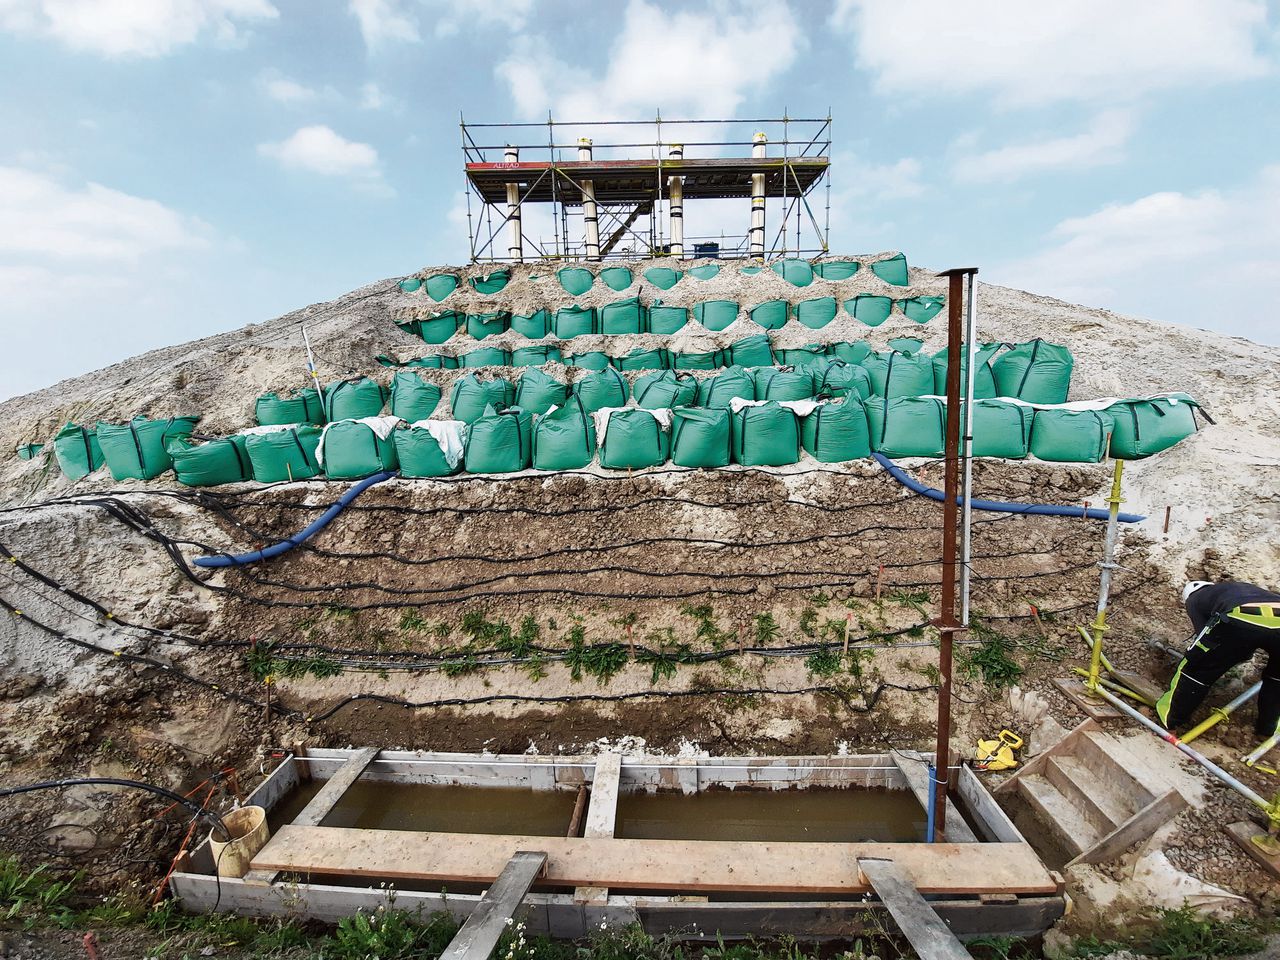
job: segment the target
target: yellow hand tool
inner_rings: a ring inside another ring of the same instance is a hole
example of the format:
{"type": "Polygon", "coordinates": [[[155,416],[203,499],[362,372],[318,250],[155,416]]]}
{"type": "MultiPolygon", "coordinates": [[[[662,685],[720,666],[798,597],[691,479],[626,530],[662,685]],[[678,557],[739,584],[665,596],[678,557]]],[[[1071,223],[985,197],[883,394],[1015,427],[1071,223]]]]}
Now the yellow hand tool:
{"type": "Polygon", "coordinates": [[[1000,731],[997,739],[985,740],[978,740],[975,769],[990,771],[996,771],[1010,769],[1016,766],[1018,762],[1013,752],[1023,747],[1023,739],[1008,729],[1000,731]]]}

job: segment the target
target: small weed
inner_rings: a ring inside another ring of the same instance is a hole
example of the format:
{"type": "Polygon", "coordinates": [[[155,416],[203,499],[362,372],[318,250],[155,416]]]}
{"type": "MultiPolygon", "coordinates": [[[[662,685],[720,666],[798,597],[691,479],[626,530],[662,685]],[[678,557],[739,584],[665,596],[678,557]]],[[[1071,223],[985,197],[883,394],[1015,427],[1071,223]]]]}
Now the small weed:
{"type": "Polygon", "coordinates": [[[402,631],[422,632],[428,629],[429,623],[417,609],[409,608],[402,613],[398,628],[402,631]]]}
{"type": "Polygon", "coordinates": [[[277,658],[272,661],[273,673],[285,679],[297,679],[309,675],[321,679],[338,675],[343,672],[342,667],[331,658],[321,654],[315,654],[310,656],[295,658],[277,658]]]}
{"type": "Polygon", "coordinates": [[[1071,951],[1074,957],[1104,957],[1122,949],[1161,960],[1207,960],[1255,953],[1265,947],[1265,922],[1250,918],[1220,919],[1199,914],[1190,905],[1179,908],[1159,910],[1150,929],[1126,936],[1123,941],[1104,940],[1091,936],[1076,941],[1071,951]]]}
{"type": "Polygon", "coordinates": [[[39,924],[49,924],[60,927],[73,926],[76,919],[75,912],[69,904],[78,876],[67,880],[58,880],[43,866],[27,871],[16,858],[4,854],[0,859],[0,924],[31,928],[39,924]]]}
{"type": "Polygon", "coordinates": [[[716,650],[721,650],[728,642],[734,640],[731,632],[722,630],[716,622],[714,608],[709,605],[692,605],[686,604],[679,609],[683,615],[693,618],[697,624],[695,631],[695,640],[706,643],[716,650]]]}
{"type": "Polygon", "coordinates": [[[1023,669],[1011,656],[1017,644],[1011,639],[975,620],[971,625],[972,635],[982,642],[977,645],[967,647],[955,658],[964,675],[971,680],[981,679],[990,689],[999,690],[1013,685],[1023,674],[1023,669]]]}
{"type": "Polygon", "coordinates": [[[754,618],[754,632],[756,645],[762,647],[769,646],[780,635],[780,627],[770,611],[759,615],[754,618]]]}
{"type": "Polygon", "coordinates": [[[820,677],[831,677],[840,671],[842,664],[842,657],[839,651],[823,649],[814,652],[804,659],[805,665],[812,675],[820,677]]]}
{"type": "Polygon", "coordinates": [[[827,607],[831,601],[831,597],[823,592],[819,591],[808,598],[808,602],[813,606],[819,609],[823,609],[827,607]]]}
{"type": "Polygon", "coordinates": [[[627,648],[620,643],[586,644],[584,627],[576,626],[570,630],[570,645],[566,653],[566,662],[570,669],[571,679],[575,682],[580,681],[584,674],[595,676],[598,685],[602,686],[608,683],[615,674],[625,666],[629,658],[627,648]]]}
{"type": "Polygon", "coordinates": [[[817,611],[811,606],[806,606],[802,611],[798,620],[798,628],[801,634],[812,639],[817,639],[816,622],[817,624],[817,611]]]}
{"type": "Polygon", "coordinates": [[[929,593],[923,590],[913,591],[899,590],[888,594],[890,600],[900,607],[906,607],[914,610],[923,618],[928,619],[928,612],[925,605],[930,601],[929,593]]]}
{"type": "Polygon", "coordinates": [[[329,954],[334,960],[405,960],[425,956],[438,956],[447,946],[457,929],[457,924],[445,913],[434,914],[424,925],[415,924],[404,912],[380,908],[372,913],[359,913],[342,919],[334,933],[332,948],[329,954]]]}
{"type": "Polygon", "coordinates": [[[670,679],[676,675],[678,665],[695,662],[696,658],[688,644],[676,642],[672,629],[668,628],[664,631],[653,632],[646,638],[649,648],[638,651],[636,661],[651,666],[651,683],[656,684],[661,680],[670,679]]]}
{"type": "Polygon", "coordinates": [[[357,615],[357,611],[350,607],[333,604],[326,604],[323,609],[324,616],[330,619],[341,621],[349,621],[354,619],[357,615]]]}
{"type": "Polygon", "coordinates": [[[547,658],[539,650],[532,650],[521,666],[532,682],[536,682],[548,676],[547,665],[547,658]]]}

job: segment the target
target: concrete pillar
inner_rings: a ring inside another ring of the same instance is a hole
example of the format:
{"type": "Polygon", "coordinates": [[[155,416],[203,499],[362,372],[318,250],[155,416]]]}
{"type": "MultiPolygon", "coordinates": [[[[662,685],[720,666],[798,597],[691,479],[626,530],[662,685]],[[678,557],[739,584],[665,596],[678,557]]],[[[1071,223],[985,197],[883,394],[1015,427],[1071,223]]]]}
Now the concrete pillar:
{"type": "MultiPolygon", "coordinates": [[[[749,243],[749,255],[753,257],[763,257],[765,241],[765,174],[757,173],[752,175],[751,212],[751,224],[748,237],[749,243]]],[[[752,155],[753,159],[764,158],[766,154],[767,135],[761,132],[754,135],[752,155]]]]}
{"type": "MultiPolygon", "coordinates": [[[[506,187],[508,227],[510,232],[508,256],[511,260],[518,262],[522,261],[522,240],[521,209],[519,203],[519,185],[515,182],[507,182],[506,187]]],[[[508,163],[517,163],[519,158],[518,148],[507,145],[503,159],[508,163]]]]}
{"type": "MultiPolygon", "coordinates": [[[[587,259],[596,261],[600,260],[599,228],[593,181],[585,178],[581,181],[586,254],[587,259]]],[[[579,161],[588,161],[592,160],[592,140],[588,138],[579,138],[579,161]]]]}
{"type": "MultiPolygon", "coordinates": [[[[668,181],[669,209],[669,224],[670,254],[676,257],[682,257],[684,253],[683,192],[683,177],[673,176],[668,181]]],[[[677,163],[683,159],[683,145],[673,143],[669,152],[669,158],[677,163]]]]}

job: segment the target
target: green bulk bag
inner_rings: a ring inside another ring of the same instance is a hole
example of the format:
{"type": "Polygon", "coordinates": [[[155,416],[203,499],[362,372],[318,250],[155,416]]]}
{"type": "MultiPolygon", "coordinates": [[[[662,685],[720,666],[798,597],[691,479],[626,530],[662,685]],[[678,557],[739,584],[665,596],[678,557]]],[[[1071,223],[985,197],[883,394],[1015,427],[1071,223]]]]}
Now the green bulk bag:
{"type": "Polygon", "coordinates": [[[17,447],[16,452],[19,459],[25,461],[29,461],[39,454],[44,448],[45,444],[35,443],[29,443],[17,447]]]}
{"type": "Polygon", "coordinates": [[[649,307],[647,319],[648,332],[660,335],[668,335],[676,333],[687,324],[689,317],[688,308],[664,305],[659,301],[654,300],[649,307]]]}
{"type": "Polygon", "coordinates": [[[755,381],[750,371],[743,366],[733,364],[714,376],[699,380],[697,386],[696,404],[700,407],[716,409],[729,407],[734,398],[749,400],[755,400],[755,381]]]}
{"type": "Polygon", "coordinates": [[[458,358],[460,367],[469,369],[492,366],[510,366],[510,353],[501,347],[481,347],[463,354],[458,358]]]}
{"type": "Polygon", "coordinates": [[[800,324],[811,329],[819,329],[824,327],[834,319],[837,311],[837,305],[834,297],[822,297],[800,301],[794,308],[795,318],[800,324]]]}
{"type": "Polygon", "coordinates": [[[436,302],[440,302],[450,295],[459,285],[459,280],[457,276],[450,274],[436,274],[426,278],[423,284],[428,295],[436,302]]]}
{"type": "Polygon", "coordinates": [[[579,296],[590,290],[594,282],[594,275],[588,269],[577,267],[566,267],[557,271],[556,275],[562,288],[572,296],[579,296]]]}
{"type": "Polygon", "coordinates": [[[667,409],[677,406],[688,406],[693,404],[697,395],[698,385],[696,379],[689,375],[679,375],[673,369],[642,375],[635,380],[633,387],[633,395],[638,406],[645,409],[667,409]]]}
{"type": "Polygon", "coordinates": [[[663,369],[668,366],[668,359],[667,352],[661,348],[651,349],[635,348],[625,356],[611,358],[611,364],[619,370],[652,370],[663,369]]]}
{"type": "Polygon", "coordinates": [[[776,401],[808,399],[814,396],[814,375],[808,368],[776,367],[765,367],[754,370],[755,400],[772,400],[776,401]]]}
{"type": "Polygon", "coordinates": [[[683,370],[714,370],[722,365],[722,351],[675,353],[671,354],[672,369],[683,370]]]}
{"type": "Polygon", "coordinates": [[[607,335],[638,335],[644,331],[644,312],[638,296],[610,303],[600,310],[600,333],[607,335]]]}
{"type": "Polygon", "coordinates": [[[260,482],[269,483],[309,479],[321,473],[316,453],[321,434],[321,428],[314,425],[299,425],[261,433],[250,433],[245,435],[245,443],[252,467],[254,479],[260,482]]]}
{"type": "Polygon", "coordinates": [[[139,416],[122,425],[99,422],[96,426],[98,441],[107,465],[114,479],[152,479],[172,468],[172,460],[164,445],[171,438],[189,436],[200,417],[192,416],[155,420],[139,416]]]}
{"type": "Polygon", "coordinates": [[[532,414],[514,406],[499,412],[490,407],[467,428],[464,446],[465,467],[468,473],[485,474],[515,472],[529,467],[531,459],[532,414]]]}
{"type": "Polygon", "coordinates": [[[601,466],[610,469],[640,469],[660,465],[668,459],[670,437],[653,414],[644,409],[624,408],[610,411],[603,429],[603,436],[600,442],[599,459],[601,466]]]}
{"type": "Polygon", "coordinates": [[[920,296],[896,301],[898,307],[908,319],[921,324],[926,323],[941,311],[945,302],[945,298],[941,296],[920,296]]]}
{"type": "Polygon", "coordinates": [[[848,279],[852,277],[858,272],[861,264],[857,261],[824,261],[813,265],[813,271],[822,279],[834,282],[848,279]]]}
{"type": "Polygon", "coordinates": [[[410,277],[401,280],[398,284],[399,289],[403,292],[410,293],[417,292],[422,286],[422,279],[415,277],[410,277]]]}
{"type": "Polygon", "coordinates": [[[716,264],[707,264],[691,268],[688,272],[689,275],[701,281],[709,280],[717,276],[720,272],[720,265],[716,264]]]}
{"type": "Polygon", "coordinates": [[[784,326],[787,322],[789,310],[787,300],[770,300],[757,305],[750,310],[749,315],[750,319],[758,325],[766,329],[778,329],[784,326]]]}
{"type": "Polygon", "coordinates": [[[417,318],[395,321],[397,326],[405,332],[418,337],[428,344],[439,345],[449,340],[465,323],[464,315],[455,311],[444,311],[427,318],[417,318]]]}
{"type": "Polygon", "coordinates": [[[700,323],[710,331],[719,331],[723,330],[736,321],[739,311],[739,304],[733,301],[723,300],[710,300],[695,304],[693,308],[693,319],[700,323]]]}
{"type": "Polygon", "coordinates": [[[511,405],[514,399],[515,389],[511,381],[501,378],[483,381],[473,374],[468,374],[455,381],[450,394],[452,417],[465,423],[472,423],[485,413],[486,408],[491,406],[499,411],[511,405]]]}
{"type": "Polygon", "coordinates": [[[379,416],[388,398],[388,392],[380,383],[367,377],[359,377],[330,384],[324,388],[324,409],[325,419],[330,422],[340,420],[379,416]]]}
{"type": "Polygon", "coordinates": [[[448,476],[458,471],[462,465],[461,449],[462,445],[461,434],[465,427],[461,421],[432,421],[430,426],[397,429],[392,432],[401,477],[424,478],[448,476]],[[452,464],[441,439],[437,437],[436,431],[452,431],[456,441],[456,461],[452,464]]]}
{"type": "Polygon", "coordinates": [[[874,395],[892,398],[907,396],[927,396],[933,393],[934,383],[933,366],[930,358],[922,354],[908,353],[892,350],[873,353],[862,361],[870,376],[874,395]]]}
{"type": "Polygon", "coordinates": [[[1009,459],[1023,459],[1028,456],[1034,417],[1034,408],[996,399],[986,398],[975,401],[972,412],[971,434],[973,438],[972,455],[976,457],[995,457],[1009,459]]]}
{"type": "Polygon", "coordinates": [[[897,337],[889,339],[888,344],[889,348],[905,354],[916,354],[920,353],[924,345],[924,341],[918,338],[912,337],[897,337]]]}
{"type": "Polygon", "coordinates": [[[1106,410],[1113,420],[1110,454],[1113,458],[1131,460],[1144,458],[1169,448],[1197,431],[1196,411],[1201,409],[1196,400],[1184,393],[1172,393],[1165,396],[1126,400],[1112,405],[1106,410]]]}
{"type": "Polygon", "coordinates": [[[506,310],[488,313],[466,315],[466,332],[475,339],[481,340],[489,336],[504,333],[508,328],[510,315],[506,310]]]}
{"type": "Polygon", "coordinates": [[[245,437],[240,434],[227,437],[214,439],[194,445],[187,436],[172,436],[166,443],[166,451],[171,458],[178,481],[186,486],[210,486],[253,480],[252,466],[248,454],[245,437]]]}
{"type": "Polygon", "coordinates": [[[434,355],[419,357],[404,362],[398,361],[386,355],[379,355],[374,357],[381,366],[392,368],[422,368],[439,369],[446,366],[444,359],[439,355],[434,355]]]}
{"type": "Polygon", "coordinates": [[[668,290],[676,284],[682,277],[682,272],[666,267],[654,267],[645,270],[643,276],[649,283],[662,290],[668,290]]]}
{"type": "MultiPolygon", "coordinates": [[[[974,354],[977,361],[974,380],[974,400],[995,398],[998,394],[991,361],[1003,345],[999,343],[980,344],[974,354]]],[[[934,394],[945,396],[948,359],[948,348],[945,347],[932,356],[934,376],[934,394]]],[[[960,368],[960,396],[965,397],[967,379],[967,357],[962,352],[960,368]]]]}
{"type": "Polygon", "coordinates": [[[998,396],[1021,399],[1034,404],[1058,404],[1067,401],[1074,359],[1067,347],[1038,339],[1018,345],[1005,352],[992,363],[998,396]]]}
{"type": "Polygon", "coordinates": [[[631,269],[624,267],[609,267],[600,271],[598,278],[614,291],[623,291],[633,284],[633,275],[631,269]]]}
{"type": "Polygon", "coordinates": [[[747,367],[767,366],[773,364],[774,360],[771,343],[767,335],[759,334],[746,337],[732,343],[727,349],[727,355],[732,365],[747,367]]]}
{"type": "Polygon", "coordinates": [[[872,328],[884,323],[889,317],[892,311],[893,301],[891,297],[861,294],[843,302],[844,309],[857,320],[872,328]]]}
{"type": "Polygon", "coordinates": [[[365,477],[378,472],[396,470],[398,463],[394,442],[390,435],[384,439],[367,423],[356,420],[347,420],[328,424],[323,432],[316,456],[329,479],[353,479],[365,477]]]}
{"type": "Polygon", "coordinates": [[[296,395],[291,397],[281,397],[275,392],[266,392],[255,399],[255,417],[258,425],[282,425],[300,423],[310,423],[323,424],[325,417],[318,390],[309,387],[298,391],[296,395]]]}
{"type": "Polygon", "coordinates": [[[941,399],[904,396],[887,399],[874,395],[863,401],[867,417],[872,449],[890,458],[907,457],[939,457],[943,454],[945,431],[945,404],[941,399]]]}
{"type": "Polygon", "coordinates": [[[762,269],[760,266],[749,266],[747,267],[743,267],[740,271],[741,274],[747,276],[753,276],[759,274],[762,269]]]}
{"type": "Polygon", "coordinates": [[[55,457],[63,474],[70,480],[78,480],[102,467],[105,461],[96,433],[93,429],[68,422],[59,432],[53,441],[55,457]]]}
{"type": "Polygon", "coordinates": [[[788,259],[771,264],[773,271],[795,287],[808,287],[813,281],[813,268],[808,261],[800,259],[788,259]]]}
{"type": "Polygon", "coordinates": [[[574,305],[557,310],[552,321],[552,332],[558,339],[570,339],[577,336],[589,335],[597,333],[597,314],[594,308],[574,305]]]}
{"type": "Polygon", "coordinates": [[[862,401],[855,396],[848,396],[841,402],[821,404],[801,421],[802,446],[816,460],[825,463],[837,463],[868,458],[871,454],[870,437],[867,415],[862,401]]]}
{"type": "Polygon", "coordinates": [[[886,283],[897,286],[905,286],[909,284],[907,262],[904,254],[899,253],[896,256],[870,264],[873,273],[886,283]]]}
{"type": "Polygon", "coordinates": [[[726,466],[732,462],[732,446],[731,411],[726,405],[714,408],[692,407],[677,407],[672,410],[672,424],[670,454],[671,461],[678,466],[697,468],[712,468],[726,466]]]}
{"type": "Polygon", "coordinates": [[[789,348],[775,348],[774,352],[779,364],[799,368],[825,366],[827,359],[823,345],[819,344],[809,344],[801,347],[789,348]]]}
{"type": "Polygon", "coordinates": [[[744,406],[732,415],[732,448],[734,461],[742,465],[757,466],[779,466],[798,462],[801,449],[800,430],[797,416],[793,411],[773,401],[759,406],[744,406]]]}
{"type": "Polygon", "coordinates": [[[1097,463],[1105,459],[1108,447],[1108,439],[1113,430],[1113,420],[1106,411],[1047,408],[1036,410],[1031,431],[1030,453],[1038,459],[1053,462],[1097,463]]]}
{"type": "Polygon", "coordinates": [[[810,368],[814,378],[814,396],[849,397],[864,399],[872,394],[872,388],[869,373],[860,365],[833,358],[824,368],[810,368]]]}
{"type": "Polygon", "coordinates": [[[590,464],[595,455],[596,441],[594,425],[591,413],[575,398],[566,404],[535,418],[532,430],[532,467],[541,470],[569,470],[580,469],[590,464]]]}
{"type": "Polygon", "coordinates": [[[409,372],[401,372],[394,375],[390,385],[390,414],[410,423],[428,419],[436,409],[442,396],[441,388],[436,384],[424,381],[419,375],[409,372]]]}
{"type": "Polygon", "coordinates": [[[532,340],[538,340],[547,336],[550,331],[551,321],[550,312],[546,309],[539,309],[529,315],[512,315],[509,321],[509,329],[532,340]]]}
{"type": "Polygon", "coordinates": [[[521,374],[516,384],[516,391],[514,405],[536,416],[542,415],[553,406],[563,406],[568,394],[568,387],[563,383],[549,376],[538,368],[530,368],[521,374]]]}
{"type": "Polygon", "coordinates": [[[835,358],[851,364],[859,364],[873,352],[869,344],[859,341],[854,343],[842,342],[829,344],[825,350],[826,356],[835,358]]]}
{"type": "Polygon", "coordinates": [[[579,354],[569,354],[564,359],[565,365],[596,371],[605,370],[611,366],[611,361],[607,354],[601,351],[590,351],[579,354]]]}
{"type": "Polygon", "coordinates": [[[626,404],[630,391],[627,381],[615,369],[609,368],[596,372],[587,374],[571,385],[571,393],[588,413],[593,413],[597,410],[608,407],[620,407],[626,404]]]}
{"type": "Polygon", "coordinates": [[[561,362],[562,358],[561,351],[557,347],[545,345],[532,345],[534,346],[520,347],[512,350],[510,356],[510,366],[518,367],[540,366],[549,362],[561,362]]]}
{"type": "Polygon", "coordinates": [[[500,292],[506,287],[512,276],[510,269],[500,269],[483,276],[470,278],[469,282],[473,289],[482,294],[490,295],[500,292]]]}

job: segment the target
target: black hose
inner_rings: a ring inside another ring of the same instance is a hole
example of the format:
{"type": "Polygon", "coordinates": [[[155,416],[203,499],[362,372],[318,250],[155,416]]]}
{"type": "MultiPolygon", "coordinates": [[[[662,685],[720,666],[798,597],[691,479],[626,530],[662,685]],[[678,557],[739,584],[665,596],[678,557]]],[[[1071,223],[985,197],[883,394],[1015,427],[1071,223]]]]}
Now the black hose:
{"type": "Polygon", "coordinates": [[[42,790],[59,789],[83,785],[106,785],[132,788],[147,791],[162,797],[182,806],[192,812],[196,818],[208,821],[214,829],[229,843],[232,838],[221,817],[214,812],[175,792],[163,787],[139,781],[118,778],[96,777],[87,777],[41,782],[12,788],[0,789],[0,797],[14,796],[42,790]]]}

